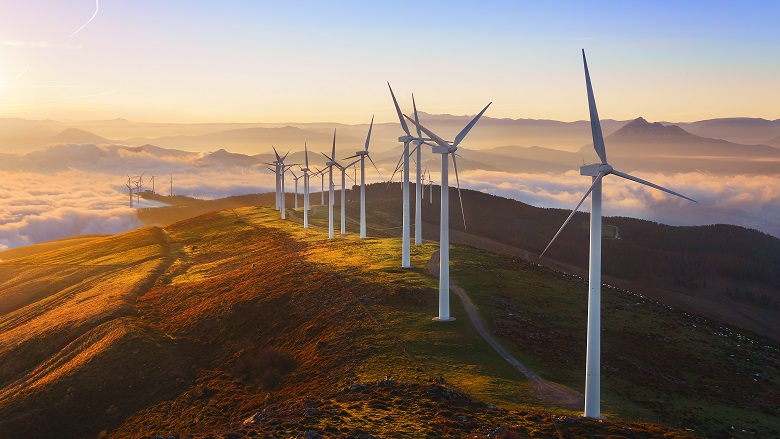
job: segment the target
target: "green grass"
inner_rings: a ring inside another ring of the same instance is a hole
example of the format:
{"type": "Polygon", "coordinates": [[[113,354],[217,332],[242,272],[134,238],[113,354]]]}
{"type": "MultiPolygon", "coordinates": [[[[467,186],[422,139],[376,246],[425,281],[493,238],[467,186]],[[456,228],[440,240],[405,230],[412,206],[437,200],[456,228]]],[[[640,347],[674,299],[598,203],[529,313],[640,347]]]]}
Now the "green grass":
{"type": "MultiPolygon", "coordinates": [[[[629,419],[645,419],[690,428],[708,435],[719,434],[733,426],[739,430],[757,428],[761,431],[777,431],[776,417],[771,413],[780,401],[780,349],[777,343],[754,334],[742,332],[710,320],[673,309],[632,293],[611,288],[602,288],[602,399],[604,414],[629,419]],[[761,375],[760,380],[753,377],[758,370],[761,375]]],[[[547,378],[584,392],[584,375],[587,304],[587,282],[527,262],[457,245],[452,253],[452,278],[466,289],[493,331],[516,356],[547,378]]]]}

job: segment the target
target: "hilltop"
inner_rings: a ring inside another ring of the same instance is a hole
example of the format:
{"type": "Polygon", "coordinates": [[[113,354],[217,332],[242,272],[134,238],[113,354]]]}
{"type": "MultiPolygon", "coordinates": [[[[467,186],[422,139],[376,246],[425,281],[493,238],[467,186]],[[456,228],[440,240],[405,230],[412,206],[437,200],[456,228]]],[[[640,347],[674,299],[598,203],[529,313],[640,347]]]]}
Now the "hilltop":
{"type": "MultiPolygon", "coordinates": [[[[492,352],[462,318],[446,326],[430,321],[436,310],[436,281],[425,266],[437,245],[414,247],[411,270],[398,270],[400,243],[396,238],[357,239],[353,236],[328,241],[320,228],[325,212],[318,208],[311,217],[315,227],[307,231],[294,221],[280,221],[274,210],[251,207],[208,213],[161,228],[151,227],[0,262],[2,303],[11,303],[0,316],[0,436],[23,433],[28,437],[139,437],[176,435],[241,437],[266,434],[343,436],[544,437],[595,435],[633,437],[690,437],[685,428],[709,435],[754,429],[772,435],[772,415],[779,403],[780,360],[775,342],[670,308],[626,291],[605,290],[605,422],[589,420],[540,399],[530,390],[528,381],[492,352]],[[736,361],[728,354],[735,353],[751,361],[736,361]],[[635,351],[653,352],[655,361],[635,351]]],[[[456,246],[453,255],[453,278],[468,291],[494,334],[516,355],[548,379],[580,392],[583,384],[585,285],[582,280],[514,258],[456,246]]],[[[462,305],[453,299],[453,315],[464,316],[462,305]]]]}

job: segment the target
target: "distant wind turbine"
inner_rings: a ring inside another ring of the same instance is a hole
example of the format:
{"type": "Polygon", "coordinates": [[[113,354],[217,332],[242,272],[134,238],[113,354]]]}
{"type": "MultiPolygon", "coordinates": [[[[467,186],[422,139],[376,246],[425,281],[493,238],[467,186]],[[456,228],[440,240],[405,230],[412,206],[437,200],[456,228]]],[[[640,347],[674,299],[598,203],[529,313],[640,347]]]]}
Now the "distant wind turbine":
{"type": "Polygon", "coordinates": [[[370,156],[368,151],[373,124],[374,116],[371,121],[366,140],[364,150],[358,151],[352,156],[345,159],[346,160],[357,157],[360,157],[361,187],[360,198],[360,238],[366,238],[366,213],[365,209],[366,205],[365,198],[365,158],[368,158],[381,178],[381,174],[370,156]]]}
{"type": "MultiPolygon", "coordinates": [[[[341,172],[340,211],[340,232],[342,235],[346,234],[346,221],[345,206],[346,196],[345,198],[346,190],[346,170],[360,161],[359,159],[345,166],[342,165],[331,156],[324,155],[329,160],[328,164],[331,168],[331,176],[332,174],[332,166],[338,167],[341,172]]],[[[333,188],[332,177],[331,180],[331,194],[333,194],[333,188]]],[[[335,154],[335,135],[334,138],[333,154],[335,154]]],[[[332,201],[330,206],[333,206],[332,201]]]]}
{"type": "Polygon", "coordinates": [[[332,157],[335,157],[336,147],[336,129],[334,129],[334,133],[332,151],[330,159],[329,157],[323,153],[324,156],[329,159],[325,164],[329,175],[329,188],[328,211],[328,235],[329,239],[334,239],[334,220],[333,216],[334,200],[333,177],[333,172],[332,168],[336,164],[332,157]]]}
{"type": "Polygon", "coordinates": [[[305,167],[301,168],[303,173],[304,183],[304,228],[309,228],[309,214],[310,204],[309,200],[310,186],[309,180],[311,175],[310,173],[308,157],[308,150],[305,142],[305,167]]]}
{"type": "Polygon", "coordinates": [[[294,179],[295,184],[295,188],[294,195],[295,193],[294,205],[294,209],[298,210],[298,183],[299,179],[303,177],[303,175],[299,176],[298,176],[294,173],[292,169],[290,169],[290,173],[291,173],[294,179]]]}
{"type": "Polygon", "coordinates": [[[133,190],[131,178],[128,173],[126,174],[128,178],[126,183],[129,193],[130,208],[134,207],[133,206],[133,190]]]}
{"type": "Polygon", "coordinates": [[[591,202],[589,280],[587,331],[585,400],[584,416],[595,418],[600,418],[600,371],[601,311],[600,307],[601,285],[602,199],[602,181],[605,176],[613,174],[691,201],[695,201],[678,193],[614,169],[607,161],[605,146],[584,51],[582,52],[593,141],[594,148],[601,162],[580,167],[581,175],[591,176],[593,181],[591,186],[547,246],[540,256],[546,252],[588,196],[592,193],[591,202]]]}
{"type": "Polygon", "coordinates": [[[432,149],[433,153],[442,154],[441,197],[440,232],[440,264],[439,287],[439,315],[433,320],[440,321],[450,321],[455,319],[450,316],[449,295],[449,214],[448,155],[452,156],[453,165],[458,186],[458,191],[465,230],[466,224],[459,184],[459,180],[455,152],[458,146],[491,104],[491,102],[464,127],[451,144],[441,138],[418,122],[405,115],[406,118],[419,128],[437,144],[432,149]]]}
{"type": "MultiPolygon", "coordinates": [[[[399,118],[400,123],[405,135],[398,138],[398,141],[403,143],[403,154],[399,162],[399,167],[402,160],[403,163],[403,181],[402,185],[403,191],[403,211],[402,234],[402,268],[408,268],[411,266],[410,259],[410,222],[409,177],[409,158],[410,154],[409,145],[412,141],[419,141],[420,143],[416,143],[418,148],[421,143],[428,139],[424,139],[419,136],[417,137],[412,136],[409,130],[389,82],[388,84],[393,102],[399,118]]],[[[399,169],[397,165],[396,171],[399,169]]]]}

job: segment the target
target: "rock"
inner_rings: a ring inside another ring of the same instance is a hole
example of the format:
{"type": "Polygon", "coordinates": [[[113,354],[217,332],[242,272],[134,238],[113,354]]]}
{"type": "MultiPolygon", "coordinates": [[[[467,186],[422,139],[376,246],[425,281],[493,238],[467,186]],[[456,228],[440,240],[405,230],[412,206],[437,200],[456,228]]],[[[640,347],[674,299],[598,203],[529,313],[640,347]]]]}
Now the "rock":
{"type": "Polygon", "coordinates": [[[466,416],[462,415],[460,415],[456,417],[457,420],[461,422],[466,422],[467,419],[466,416]]]}
{"type": "Polygon", "coordinates": [[[307,417],[312,417],[316,416],[320,414],[320,412],[317,408],[311,407],[304,409],[304,416],[307,417]]]}
{"type": "Polygon", "coordinates": [[[268,425],[274,426],[280,424],[281,422],[277,420],[273,419],[268,421],[268,425]]]}
{"type": "Polygon", "coordinates": [[[254,413],[254,414],[243,421],[243,425],[251,425],[266,421],[264,415],[259,412],[254,413]]]}
{"type": "Polygon", "coordinates": [[[313,430],[308,430],[304,433],[304,437],[307,439],[323,439],[323,436],[313,430]]]}

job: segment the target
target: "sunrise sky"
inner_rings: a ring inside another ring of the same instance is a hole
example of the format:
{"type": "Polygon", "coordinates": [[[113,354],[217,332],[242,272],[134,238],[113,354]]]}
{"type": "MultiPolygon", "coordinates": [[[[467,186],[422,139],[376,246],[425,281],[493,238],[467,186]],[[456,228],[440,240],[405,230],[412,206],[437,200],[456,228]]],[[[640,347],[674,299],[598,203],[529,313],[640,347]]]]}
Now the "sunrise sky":
{"type": "Polygon", "coordinates": [[[437,2],[293,1],[101,0],[94,20],[78,31],[96,12],[95,0],[0,0],[0,117],[65,120],[126,118],[138,121],[205,122],[240,122],[327,121],[362,124],[374,112],[380,122],[394,119],[385,83],[388,79],[401,95],[414,91],[422,110],[433,113],[474,114],[491,100],[490,117],[578,120],[587,118],[580,49],[587,51],[601,117],[625,120],[642,115],[650,120],[686,121],[737,116],[780,118],[780,28],[776,22],[780,9],[778,1],[752,2],[483,2],[437,2]]]}

